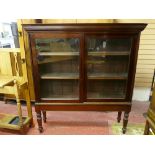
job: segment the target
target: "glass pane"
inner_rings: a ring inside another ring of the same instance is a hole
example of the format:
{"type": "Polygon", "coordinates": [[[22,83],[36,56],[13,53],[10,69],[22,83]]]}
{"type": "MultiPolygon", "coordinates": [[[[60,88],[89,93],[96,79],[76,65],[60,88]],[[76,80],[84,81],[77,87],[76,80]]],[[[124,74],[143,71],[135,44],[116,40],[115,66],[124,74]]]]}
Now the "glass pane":
{"type": "Polygon", "coordinates": [[[116,51],[123,52],[130,51],[131,47],[131,39],[129,38],[112,38],[108,39],[102,38],[96,38],[90,37],[92,38],[88,38],[87,43],[87,50],[90,52],[97,51],[95,52],[100,51],[108,51],[111,52],[109,51],[113,52],[115,51],[118,52],[116,51]]]}
{"type": "Polygon", "coordinates": [[[88,78],[97,77],[95,78],[99,77],[108,78],[112,77],[117,78],[115,77],[122,78],[127,78],[128,74],[129,56],[130,55],[121,56],[117,55],[113,56],[108,56],[108,55],[106,56],[88,56],[88,60],[87,71],[88,78]]]}
{"type": "Polygon", "coordinates": [[[79,85],[78,87],[79,83],[78,80],[41,80],[41,98],[44,99],[59,100],[63,100],[78,99],[79,97],[79,85]]]}
{"type": "Polygon", "coordinates": [[[56,100],[70,100],[79,99],[79,38],[52,38],[48,39],[37,39],[35,40],[36,44],[36,49],[38,53],[38,55],[37,59],[39,71],[41,82],[41,98],[45,99],[56,100]]]}
{"type": "Polygon", "coordinates": [[[39,70],[41,78],[51,76],[51,78],[54,77],[61,78],[59,77],[66,78],[70,78],[72,77],[77,79],[78,77],[79,79],[79,57],[75,56],[42,56],[39,58],[38,67],[39,65],[39,70]]]}
{"type": "Polygon", "coordinates": [[[108,38],[108,39],[100,37],[91,37],[87,39],[87,76],[88,80],[87,85],[87,98],[93,98],[97,99],[108,98],[124,98],[126,93],[126,87],[128,75],[129,62],[130,58],[131,45],[132,41],[130,38],[108,38]]]}
{"type": "Polygon", "coordinates": [[[125,98],[126,86],[126,81],[124,80],[125,81],[117,80],[88,80],[87,87],[87,98],[92,99],[101,99],[106,98],[104,99],[117,98],[125,98]]]}
{"type": "Polygon", "coordinates": [[[52,38],[50,39],[36,39],[36,49],[40,52],[79,52],[79,39],[77,38],[52,38]]]}

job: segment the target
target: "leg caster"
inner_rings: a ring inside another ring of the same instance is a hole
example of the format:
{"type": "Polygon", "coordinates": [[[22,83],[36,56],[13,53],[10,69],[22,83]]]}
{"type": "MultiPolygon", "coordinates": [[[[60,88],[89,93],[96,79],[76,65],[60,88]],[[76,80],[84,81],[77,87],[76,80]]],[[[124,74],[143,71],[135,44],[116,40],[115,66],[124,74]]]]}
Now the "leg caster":
{"type": "Polygon", "coordinates": [[[43,120],[45,124],[46,123],[46,119],[47,119],[46,115],[46,111],[44,109],[42,112],[43,116],[43,120]]]}
{"type": "Polygon", "coordinates": [[[121,117],[122,113],[120,110],[118,113],[117,122],[119,123],[121,121],[121,117]]]}
{"type": "Polygon", "coordinates": [[[41,134],[43,132],[42,121],[41,111],[37,111],[37,113],[36,111],[37,115],[38,129],[41,134]]]}
{"type": "Polygon", "coordinates": [[[128,123],[129,112],[124,112],[123,124],[122,133],[125,134],[126,132],[127,125],[128,123]]]}

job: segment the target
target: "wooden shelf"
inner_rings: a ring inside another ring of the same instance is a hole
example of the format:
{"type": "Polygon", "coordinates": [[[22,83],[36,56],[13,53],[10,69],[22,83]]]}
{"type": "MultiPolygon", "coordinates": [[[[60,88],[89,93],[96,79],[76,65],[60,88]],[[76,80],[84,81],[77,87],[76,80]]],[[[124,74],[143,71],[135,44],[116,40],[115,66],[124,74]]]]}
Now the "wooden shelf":
{"type": "Polygon", "coordinates": [[[90,73],[92,74],[88,74],[88,79],[107,79],[116,80],[114,79],[123,80],[128,78],[128,77],[127,73],[119,73],[121,74],[117,73],[118,74],[114,73],[90,73]]]}
{"type": "MultiPolygon", "coordinates": [[[[92,74],[88,74],[88,79],[110,79],[114,80],[116,79],[120,80],[119,79],[121,80],[126,79],[128,78],[127,73],[120,74],[112,73],[103,73],[105,74],[101,73],[94,73],[92,74]]],[[[46,73],[41,75],[41,79],[79,79],[79,77],[78,73],[46,73]]]]}
{"type": "Polygon", "coordinates": [[[51,96],[50,95],[48,99],[48,97],[44,98],[41,98],[41,100],[79,100],[79,98],[73,98],[75,97],[71,98],[73,97],[67,98],[63,98],[62,95],[60,96],[56,98],[55,98],[51,96]]]}
{"type": "MultiPolygon", "coordinates": [[[[22,128],[19,124],[19,116],[15,115],[8,114],[0,113],[1,118],[0,121],[0,127],[3,128],[17,130],[23,129],[22,128]]],[[[31,118],[29,117],[22,117],[23,121],[23,126],[25,126],[29,124],[30,124],[31,118]]]]}
{"type": "Polygon", "coordinates": [[[39,54],[37,55],[44,56],[79,56],[79,52],[39,52],[39,54]]]}
{"type": "Polygon", "coordinates": [[[125,98],[125,94],[121,94],[121,93],[114,92],[110,94],[100,94],[97,92],[98,93],[92,92],[88,92],[87,97],[88,95],[88,99],[112,99],[112,98],[116,99],[114,98],[119,99],[124,99],[125,98]]]}
{"type": "Polygon", "coordinates": [[[110,56],[119,56],[126,55],[130,55],[130,52],[128,51],[122,51],[124,52],[116,51],[95,51],[89,52],[88,50],[88,55],[91,56],[107,56],[105,55],[110,56]]]}
{"type": "Polygon", "coordinates": [[[38,62],[39,65],[43,64],[52,63],[60,62],[68,60],[72,60],[74,58],[72,56],[69,56],[65,57],[49,57],[43,60],[38,62]]]}
{"type": "Polygon", "coordinates": [[[78,94],[74,95],[76,94],[73,95],[72,93],[70,94],[71,93],[66,94],[62,94],[58,95],[59,94],[54,94],[47,92],[43,94],[42,93],[41,99],[44,100],[78,100],[79,98],[78,99],[78,94]]]}
{"type": "Polygon", "coordinates": [[[106,62],[105,60],[95,60],[97,61],[88,60],[87,63],[90,64],[102,64],[106,62]]]}
{"type": "Polygon", "coordinates": [[[47,74],[42,74],[41,77],[41,79],[79,79],[79,74],[77,73],[45,73],[47,74]]]}

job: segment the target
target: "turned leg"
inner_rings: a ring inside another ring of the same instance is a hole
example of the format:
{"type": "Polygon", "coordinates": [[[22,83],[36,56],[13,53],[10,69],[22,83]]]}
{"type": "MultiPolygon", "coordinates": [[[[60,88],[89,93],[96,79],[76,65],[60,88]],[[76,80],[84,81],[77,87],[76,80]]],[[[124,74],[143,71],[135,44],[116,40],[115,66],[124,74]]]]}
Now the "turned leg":
{"type": "Polygon", "coordinates": [[[122,113],[120,110],[118,113],[118,115],[117,119],[118,123],[121,121],[121,117],[122,113]]]}
{"type": "Polygon", "coordinates": [[[29,127],[34,127],[33,117],[32,112],[32,107],[31,103],[30,96],[29,92],[28,87],[26,87],[25,92],[26,103],[27,105],[28,117],[32,119],[31,120],[29,127]]]}
{"type": "Polygon", "coordinates": [[[149,123],[146,119],[146,121],[144,133],[144,135],[149,135],[149,123]]]}
{"type": "Polygon", "coordinates": [[[43,116],[43,120],[45,124],[46,123],[46,119],[47,119],[46,115],[46,111],[44,109],[42,112],[43,116]]]}
{"type": "Polygon", "coordinates": [[[126,132],[126,130],[128,122],[129,112],[124,112],[123,125],[122,131],[124,135],[126,132]]]}
{"type": "Polygon", "coordinates": [[[19,99],[16,99],[17,103],[17,107],[19,119],[19,124],[22,129],[23,126],[22,113],[21,104],[19,99]]]}
{"type": "Polygon", "coordinates": [[[37,111],[36,113],[37,115],[38,129],[40,133],[43,132],[42,121],[41,111],[37,111]]]}
{"type": "Polygon", "coordinates": [[[22,111],[20,99],[19,94],[20,91],[16,80],[14,80],[14,90],[17,104],[17,108],[19,120],[19,125],[22,130],[23,127],[23,122],[22,115],[22,111]]]}

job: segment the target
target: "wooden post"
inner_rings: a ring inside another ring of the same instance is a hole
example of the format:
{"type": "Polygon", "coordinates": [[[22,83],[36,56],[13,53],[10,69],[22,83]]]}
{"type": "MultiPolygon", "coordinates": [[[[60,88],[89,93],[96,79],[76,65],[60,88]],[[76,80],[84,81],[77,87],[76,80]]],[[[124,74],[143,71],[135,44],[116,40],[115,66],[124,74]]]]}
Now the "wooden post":
{"type": "Polygon", "coordinates": [[[22,112],[21,105],[19,95],[19,88],[16,80],[14,80],[14,87],[15,95],[17,103],[17,108],[19,119],[19,123],[20,127],[23,127],[22,112]]]}
{"type": "Polygon", "coordinates": [[[38,128],[39,132],[42,133],[43,131],[42,122],[42,118],[41,111],[36,111],[37,116],[38,128]]]}
{"type": "MultiPolygon", "coordinates": [[[[30,65],[29,63],[28,65],[28,61],[26,66],[26,52],[27,48],[25,47],[29,46],[25,43],[24,42],[24,41],[27,42],[24,40],[25,36],[24,38],[24,33],[22,29],[22,24],[34,24],[35,22],[35,20],[33,19],[26,20],[18,19],[17,21],[18,29],[19,35],[20,33],[19,38],[20,47],[21,59],[23,60],[22,65],[23,76],[25,81],[28,81],[29,84],[28,85],[30,92],[30,98],[31,100],[35,100],[34,91],[33,92],[34,88],[32,75],[32,71],[31,71],[32,69],[30,65]]],[[[29,52],[31,51],[27,51],[27,53],[29,52]]]]}
{"type": "Polygon", "coordinates": [[[128,122],[129,112],[126,112],[125,110],[124,115],[123,122],[123,126],[122,131],[124,135],[126,132],[126,130],[128,122]]]}
{"type": "Polygon", "coordinates": [[[144,135],[149,135],[149,123],[146,119],[145,131],[144,129],[144,135]]]}
{"type": "Polygon", "coordinates": [[[118,115],[117,119],[118,123],[121,121],[121,117],[122,113],[120,110],[118,113],[118,115]]]}
{"type": "Polygon", "coordinates": [[[25,94],[26,101],[27,107],[28,117],[31,118],[31,122],[30,126],[33,127],[34,125],[32,111],[32,105],[31,104],[30,95],[27,84],[26,83],[25,94]]]}
{"type": "Polygon", "coordinates": [[[44,123],[46,123],[46,119],[47,119],[46,115],[46,111],[44,110],[42,111],[43,115],[43,119],[44,123]]]}

